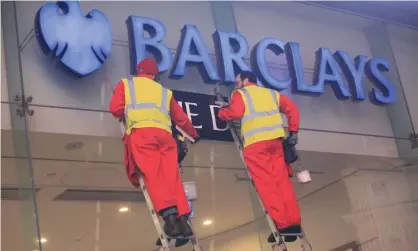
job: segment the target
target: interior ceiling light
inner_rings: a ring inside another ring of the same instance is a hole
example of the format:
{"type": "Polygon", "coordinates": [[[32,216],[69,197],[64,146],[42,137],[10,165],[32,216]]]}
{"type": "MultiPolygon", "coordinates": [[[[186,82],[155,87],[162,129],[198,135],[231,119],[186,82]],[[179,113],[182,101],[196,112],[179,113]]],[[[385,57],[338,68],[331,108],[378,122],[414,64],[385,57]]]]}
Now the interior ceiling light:
{"type": "Polygon", "coordinates": [[[120,209],[119,207],[119,212],[128,212],[129,210],[129,208],[127,207],[121,207],[120,209]]]}
{"type": "Polygon", "coordinates": [[[40,242],[43,243],[47,242],[47,239],[43,238],[42,239],[41,237],[40,242]]]}
{"type": "Polygon", "coordinates": [[[203,225],[208,226],[212,224],[213,222],[213,221],[208,219],[208,220],[203,221],[203,225]]]}

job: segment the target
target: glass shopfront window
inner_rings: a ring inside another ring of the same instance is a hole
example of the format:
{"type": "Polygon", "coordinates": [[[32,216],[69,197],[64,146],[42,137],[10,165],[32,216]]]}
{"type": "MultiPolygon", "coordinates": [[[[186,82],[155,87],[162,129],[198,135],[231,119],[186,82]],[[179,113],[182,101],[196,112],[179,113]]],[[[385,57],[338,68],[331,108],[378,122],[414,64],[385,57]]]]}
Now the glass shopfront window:
{"type": "MultiPolygon", "coordinates": [[[[298,104],[301,115],[300,141],[298,147],[303,167],[310,171],[313,181],[307,185],[293,181],[301,210],[304,230],[314,250],[348,250],[348,246],[362,250],[417,250],[418,216],[416,191],[418,187],[417,150],[411,146],[409,136],[417,127],[417,112],[413,101],[415,56],[418,33],[374,20],[302,3],[286,2],[80,2],[81,11],[71,5],[71,13],[82,13],[81,18],[94,8],[101,11],[111,26],[112,51],[97,70],[84,76],[77,75],[60,61],[65,53],[72,53],[69,43],[60,58],[47,53],[40,40],[40,9],[46,2],[2,2],[2,126],[2,250],[27,251],[50,251],[65,248],[73,251],[156,250],[157,235],[142,193],[131,185],[126,177],[123,159],[123,146],[119,123],[108,111],[108,104],[116,83],[131,74],[132,48],[137,45],[130,36],[127,21],[129,16],[158,20],[165,29],[164,44],[174,55],[178,54],[186,38],[184,25],[196,26],[198,32],[193,33],[195,41],[200,41],[215,69],[221,64],[212,35],[217,31],[241,34],[248,42],[248,52],[242,61],[250,68],[250,51],[264,37],[278,38],[284,43],[299,42],[305,81],[312,82],[315,78],[316,52],[320,47],[329,48],[332,53],[340,49],[353,58],[359,55],[384,58],[391,68],[384,76],[390,79],[396,90],[396,102],[385,105],[371,103],[367,94],[364,101],[339,100],[328,84],[323,94],[315,97],[297,94],[290,88],[282,91],[298,104]]],[[[170,70],[161,76],[161,83],[171,89],[203,138],[197,145],[189,145],[189,152],[184,162],[183,182],[193,181],[197,183],[198,199],[192,203],[195,215],[193,223],[204,250],[228,251],[233,250],[272,250],[267,241],[269,229],[255,191],[248,179],[245,167],[224,123],[215,117],[218,108],[213,101],[213,83],[207,83],[200,70],[188,64],[182,78],[168,78],[170,70]]],[[[285,55],[266,52],[266,66],[276,79],[284,81],[292,77],[285,55]]],[[[371,92],[377,86],[364,74],[364,94],[371,92]]],[[[60,24],[67,9],[63,8],[48,17],[60,24]]],[[[68,41],[74,27],[69,25],[57,40],[68,41]]],[[[230,97],[232,86],[221,82],[221,93],[230,97]]],[[[299,250],[298,242],[288,245],[289,250],[299,250]]],[[[93,23],[100,15],[93,12],[89,18],[93,23]]],[[[94,34],[82,31],[86,42],[94,34]]],[[[175,250],[192,250],[190,244],[175,250]]],[[[199,51],[194,43],[193,52],[199,51]]]]}

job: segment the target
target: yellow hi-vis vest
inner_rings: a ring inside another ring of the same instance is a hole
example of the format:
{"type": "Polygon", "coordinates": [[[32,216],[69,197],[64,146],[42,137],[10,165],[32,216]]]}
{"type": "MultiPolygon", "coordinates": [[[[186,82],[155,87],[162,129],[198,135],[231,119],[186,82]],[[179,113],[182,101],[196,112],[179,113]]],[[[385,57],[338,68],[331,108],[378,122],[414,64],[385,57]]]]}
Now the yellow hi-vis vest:
{"type": "Polygon", "coordinates": [[[130,80],[126,79],[122,79],[125,89],[125,106],[126,134],[130,135],[132,128],[141,128],[150,127],[163,129],[171,133],[170,103],[172,96],[172,91],[165,88],[155,81],[145,77],[135,77],[130,80]]]}
{"type": "Polygon", "coordinates": [[[252,85],[251,86],[247,86],[238,90],[241,94],[245,105],[245,109],[244,116],[241,121],[241,131],[244,141],[244,147],[248,146],[254,143],[262,141],[285,137],[285,133],[282,120],[279,109],[280,93],[273,90],[252,85]]]}

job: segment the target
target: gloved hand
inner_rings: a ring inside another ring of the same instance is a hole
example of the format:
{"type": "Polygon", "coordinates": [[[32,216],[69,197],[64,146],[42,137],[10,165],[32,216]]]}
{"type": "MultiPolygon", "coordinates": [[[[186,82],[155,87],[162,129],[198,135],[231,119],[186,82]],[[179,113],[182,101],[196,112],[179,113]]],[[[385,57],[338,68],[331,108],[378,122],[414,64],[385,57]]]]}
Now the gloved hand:
{"type": "Polygon", "coordinates": [[[296,132],[289,132],[289,136],[286,139],[287,143],[290,145],[296,145],[298,142],[298,133],[296,132]]]}
{"type": "Polygon", "coordinates": [[[194,138],[194,142],[190,142],[193,144],[195,144],[199,142],[201,138],[199,137],[201,136],[198,136],[194,138]]]}

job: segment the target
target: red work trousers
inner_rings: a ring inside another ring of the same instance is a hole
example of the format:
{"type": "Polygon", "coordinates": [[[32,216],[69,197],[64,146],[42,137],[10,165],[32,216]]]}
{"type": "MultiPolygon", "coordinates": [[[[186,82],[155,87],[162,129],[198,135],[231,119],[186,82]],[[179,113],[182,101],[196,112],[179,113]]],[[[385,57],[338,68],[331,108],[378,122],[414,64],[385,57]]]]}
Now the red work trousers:
{"type": "Polygon", "coordinates": [[[141,128],[132,130],[131,139],[131,148],[134,160],[144,177],[144,181],[155,209],[158,212],[163,209],[170,207],[176,206],[180,216],[190,213],[190,209],[186,195],[184,191],[177,161],[178,156],[177,145],[172,135],[167,131],[157,128],[141,128]]]}
{"type": "Polygon", "coordinates": [[[301,224],[301,219],[300,212],[292,183],[289,177],[289,168],[284,160],[283,147],[281,139],[273,139],[254,143],[244,148],[243,152],[246,165],[253,180],[256,189],[265,208],[276,224],[277,228],[284,228],[293,225],[301,224]]]}

